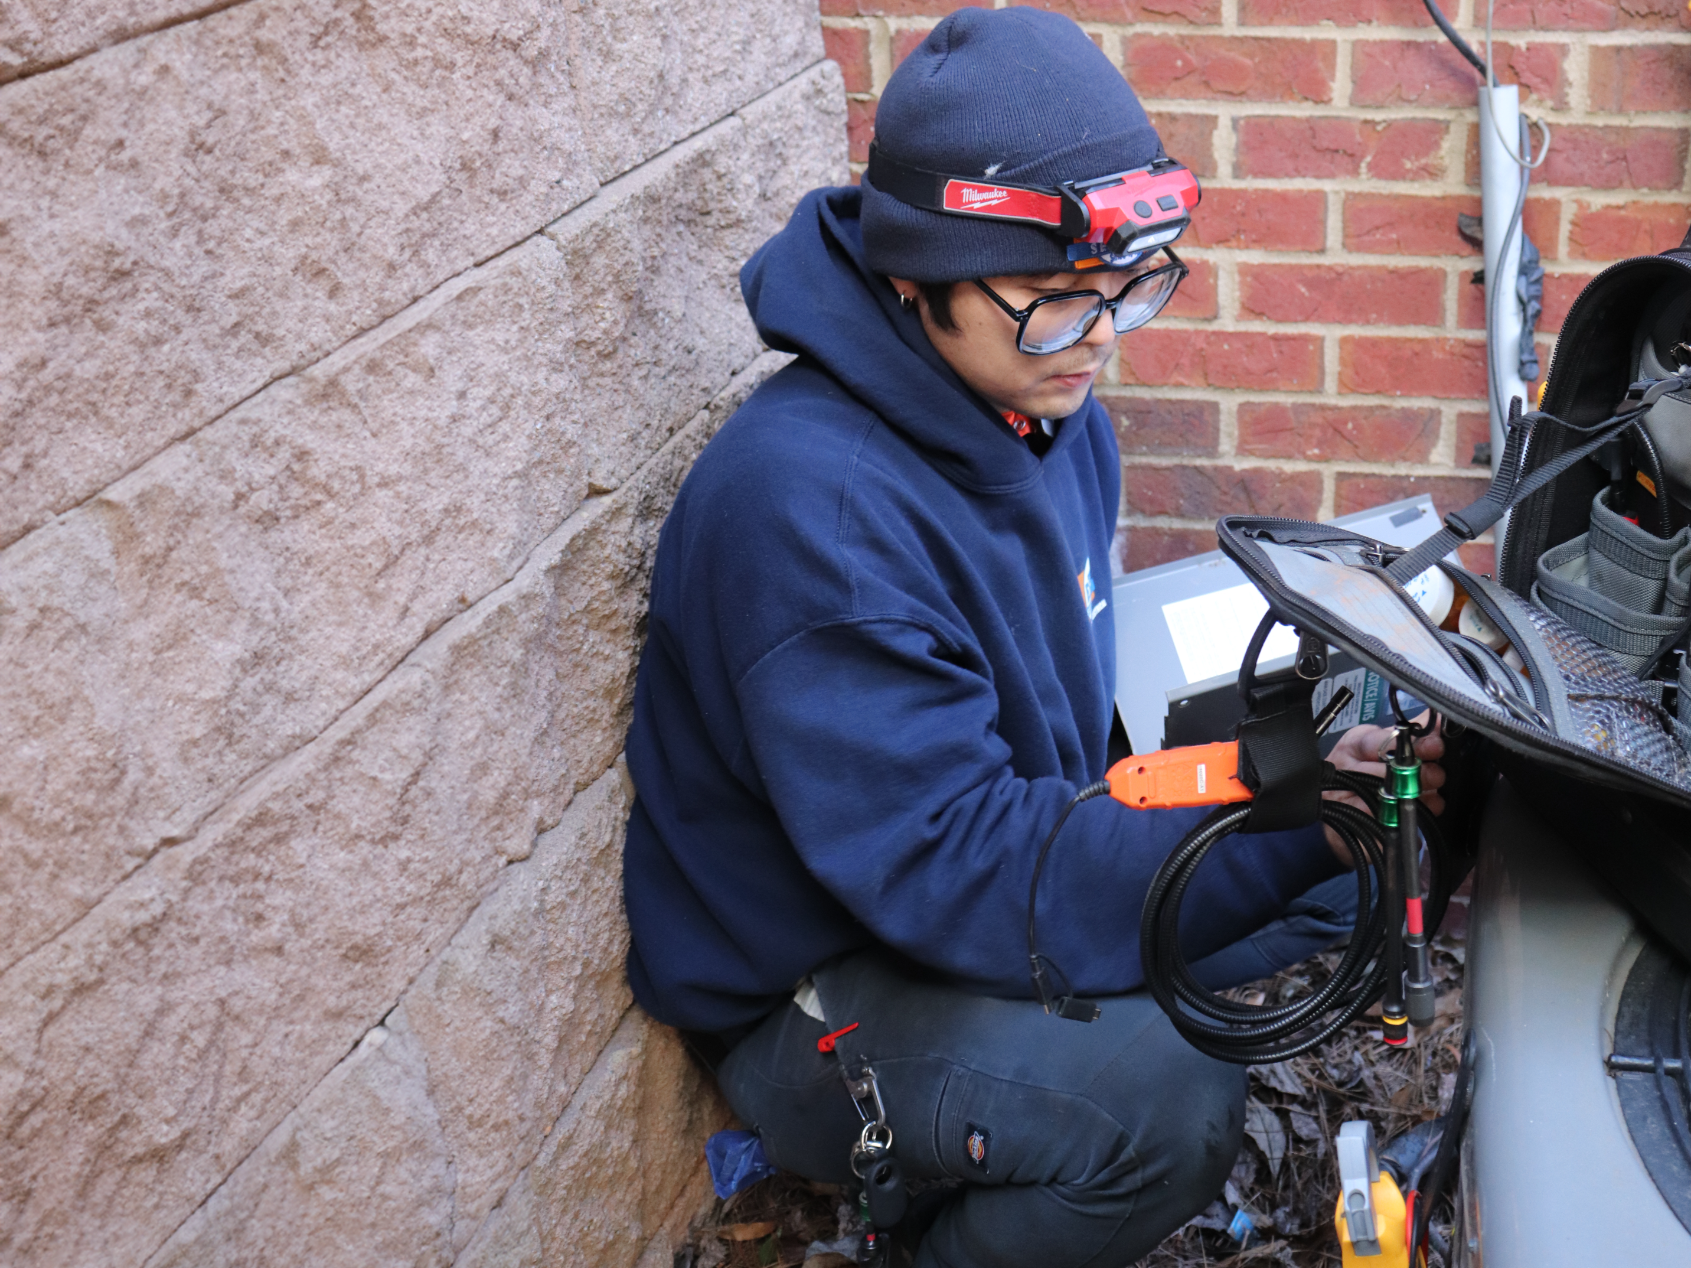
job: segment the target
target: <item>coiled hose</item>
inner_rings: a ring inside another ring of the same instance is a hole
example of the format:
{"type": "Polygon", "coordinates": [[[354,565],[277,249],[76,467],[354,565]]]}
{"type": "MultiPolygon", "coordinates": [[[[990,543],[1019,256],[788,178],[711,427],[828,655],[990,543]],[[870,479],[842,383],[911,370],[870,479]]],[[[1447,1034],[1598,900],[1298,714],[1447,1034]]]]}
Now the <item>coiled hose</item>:
{"type": "MultiPolygon", "coordinates": [[[[1196,982],[1180,950],[1178,935],[1181,902],[1192,877],[1210,850],[1239,830],[1251,812],[1248,803],[1218,807],[1184,837],[1159,869],[1147,892],[1140,929],[1141,962],[1148,988],[1187,1042],[1212,1057],[1238,1064],[1271,1064],[1311,1050],[1361,1015],[1382,996],[1386,984],[1385,923],[1377,878],[1384,875],[1386,831],[1376,818],[1345,801],[1323,799],[1320,821],[1334,830],[1351,854],[1356,877],[1358,923],[1333,976],[1309,997],[1284,1004],[1251,1005],[1226,999],[1196,982]]],[[[1448,904],[1451,867],[1445,841],[1431,815],[1420,816],[1431,872],[1425,911],[1427,931],[1437,930],[1448,904]]],[[[1350,793],[1377,808],[1384,781],[1372,775],[1328,769],[1323,792],[1350,793]]]]}

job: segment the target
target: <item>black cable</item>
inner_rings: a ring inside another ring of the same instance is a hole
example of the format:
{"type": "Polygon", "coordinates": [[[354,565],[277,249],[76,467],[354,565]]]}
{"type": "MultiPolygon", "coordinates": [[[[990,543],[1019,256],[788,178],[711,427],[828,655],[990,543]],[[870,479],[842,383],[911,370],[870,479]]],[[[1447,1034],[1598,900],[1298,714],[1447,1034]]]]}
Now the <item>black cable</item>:
{"type": "MultiPolygon", "coordinates": [[[[1228,1000],[1206,989],[1194,979],[1179,947],[1179,907],[1189,883],[1207,852],[1239,829],[1249,815],[1248,805],[1221,806],[1187,834],[1160,868],[1147,893],[1140,930],[1142,970],[1149,990],[1187,1041],[1212,1057],[1240,1064],[1272,1063],[1309,1051],[1356,1019],[1385,992],[1388,968],[1384,954],[1386,897],[1376,893],[1375,877],[1385,877],[1386,831],[1374,817],[1342,801],[1323,799],[1320,821],[1334,830],[1351,854],[1359,888],[1357,929],[1330,979],[1311,996],[1287,1004],[1249,1005],[1228,1000]]],[[[1429,816],[1422,821],[1432,872],[1425,916],[1428,930],[1438,928],[1448,903],[1448,880],[1454,872],[1439,826],[1429,816]]],[[[1354,794],[1375,804],[1384,781],[1369,775],[1328,770],[1322,790],[1354,794]]]]}
{"type": "MultiPolygon", "coordinates": [[[[1451,1104],[1437,1154],[1428,1172],[1428,1189],[1417,1197],[1410,1243],[1412,1247],[1423,1248],[1428,1238],[1431,1214],[1454,1170],[1460,1141],[1465,1129],[1471,1105],[1473,1076],[1477,1050],[1476,1032],[1470,1028],[1465,1036],[1451,1104]]],[[[1450,1264],[1449,1256],[1445,1256],[1447,1268],[1450,1264]]]]}
{"type": "Polygon", "coordinates": [[[1461,55],[1475,67],[1487,85],[1492,81],[1485,62],[1461,36],[1447,18],[1434,0],[1424,0],[1425,6],[1436,25],[1461,55]]]}
{"type": "MultiPolygon", "coordinates": [[[[1027,925],[1027,941],[1032,982],[1042,1005],[1049,1014],[1056,1002],[1060,1013],[1070,1015],[1061,1005],[1073,995],[1066,975],[1055,961],[1037,952],[1036,923],[1036,899],[1039,883],[1047,857],[1058,835],[1075,807],[1083,802],[1108,793],[1111,789],[1107,781],[1098,781],[1082,788],[1065,807],[1038,852],[1030,884],[1027,925]],[[1063,980],[1065,991],[1061,1000],[1053,1001],[1044,967],[1047,963],[1063,980]]],[[[1091,1016],[1097,1016],[1095,1006],[1091,1016]]]]}

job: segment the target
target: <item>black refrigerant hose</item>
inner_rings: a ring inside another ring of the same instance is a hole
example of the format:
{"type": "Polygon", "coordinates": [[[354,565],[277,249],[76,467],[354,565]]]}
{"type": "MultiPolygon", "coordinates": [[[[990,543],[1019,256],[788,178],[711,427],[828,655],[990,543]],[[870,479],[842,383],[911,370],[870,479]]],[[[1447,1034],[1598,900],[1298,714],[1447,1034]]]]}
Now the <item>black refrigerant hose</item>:
{"type": "MultiPolygon", "coordinates": [[[[1385,876],[1385,828],[1377,818],[1344,801],[1323,798],[1319,821],[1333,829],[1352,856],[1358,891],[1358,922],[1345,951],[1331,978],[1307,998],[1283,1004],[1251,1005],[1228,1000],[1202,986],[1192,975],[1178,944],[1180,905],[1197,868],[1212,849],[1241,828],[1251,813],[1248,802],[1218,806],[1186,835],[1159,867],[1146,894],[1139,932],[1142,972],[1148,989],[1179,1032],[1193,1046],[1215,1058],[1238,1064],[1271,1064],[1311,1050],[1356,1019],[1383,995],[1387,978],[1385,920],[1375,878],[1385,876]]],[[[1038,950],[1035,910],[1039,879],[1051,847],[1075,805],[1110,791],[1107,782],[1085,787],[1066,807],[1037,855],[1029,896],[1028,949],[1035,990],[1049,1011],[1084,1022],[1098,1015],[1096,1007],[1068,992],[1056,999],[1050,976],[1065,977],[1052,959],[1038,950]]],[[[1424,916],[1429,935],[1439,927],[1448,904],[1453,869],[1442,833],[1431,815],[1418,818],[1431,867],[1424,916]]],[[[1350,793],[1376,809],[1385,781],[1376,776],[1325,767],[1323,792],[1350,793]]]]}
{"type": "MultiPolygon", "coordinates": [[[[1240,828],[1249,814],[1249,805],[1222,806],[1192,830],[1161,866],[1147,893],[1140,926],[1141,961],[1146,985],[1182,1036],[1207,1055],[1238,1064],[1271,1064],[1311,1050],[1359,1017],[1383,995],[1386,981],[1384,916],[1375,877],[1384,876],[1385,829],[1375,817],[1345,802],[1323,799],[1320,820],[1335,831],[1352,856],[1357,882],[1359,921],[1334,975],[1309,997],[1288,1003],[1253,1005],[1228,1000],[1197,983],[1180,950],[1178,938],[1180,903],[1194,874],[1209,851],[1240,828]]],[[[1448,866],[1443,838],[1430,815],[1420,819],[1432,868],[1424,917],[1429,931],[1437,928],[1448,904],[1448,866]]],[[[1375,806],[1385,781],[1373,776],[1328,768],[1322,791],[1350,793],[1375,806]]]]}

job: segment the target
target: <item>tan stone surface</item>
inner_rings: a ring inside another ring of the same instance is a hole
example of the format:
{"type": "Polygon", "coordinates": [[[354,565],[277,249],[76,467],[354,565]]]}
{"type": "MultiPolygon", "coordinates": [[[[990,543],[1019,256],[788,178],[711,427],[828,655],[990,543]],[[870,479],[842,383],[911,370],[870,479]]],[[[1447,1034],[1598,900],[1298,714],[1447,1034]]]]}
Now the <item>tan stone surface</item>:
{"type": "Polygon", "coordinates": [[[531,1161],[632,1001],[623,970],[628,938],[621,893],[621,848],[632,788],[620,761],[573,801],[558,826],[540,837],[530,858],[506,867],[495,890],[405,995],[397,1014],[417,1036],[426,1061],[430,1091],[454,1167],[453,1249],[461,1249],[519,1174],[531,1161]]]}
{"type": "MultiPolygon", "coordinates": [[[[569,26],[570,54],[584,134],[598,179],[605,181],[728,114],[824,58],[815,0],[626,0],[575,0],[569,26]]],[[[843,121],[824,142],[830,151],[842,135],[843,121]]]]}
{"type": "MultiPolygon", "coordinates": [[[[701,1157],[691,1179],[686,1183],[659,1231],[652,1237],[636,1262],[635,1268],[674,1268],[675,1253],[685,1245],[692,1226],[708,1216],[715,1199],[708,1168],[701,1157]]],[[[728,1119],[711,1125],[713,1130],[729,1125],[728,1119]]]]}
{"type": "Polygon", "coordinates": [[[540,547],[512,581],[440,630],[320,737],[257,779],[189,841],[159,854],[62,935],[0,976],[0,1261],[83,1268],[134,1263],[158,1246],[386,1011],[464,921],[506,861],[527,856],[537,833],[556,824],[573,794],[607,769],[625,732],[649,559],[664,509],[704,438],[774,359],[764,358],[615,495],[592,501],[540,547]]]}
{"type": "Polygon", "coordinates": [[[594,191],[568,82],[565,15],[543,0],[496,0],[470,6],[407,0],[372,6],[345,0],[258,0],[132,41],[0,89],[0,268],[8,298],[0,313],[0,544],[78,502],[275,379],[315,360],[467,267],[511,246],[594,191]]]}
{"type": "Polygon", "coordinates": [[[421,637],[507,579],[542,537],[593,493],[614,490],[757,350],[737,292],[736,269],[806,189],[843,173],[838,72],[828,62],[620,181],[524,245],[451,282],[398,318],[171,448],[82,507],[0,553],[0,660],[14,670],[0,678],[0,835],[10,846],[0,885],[0,967],[70,924],[157,849],[186,839],[237,786],[307,740],[369,691],[421,637]]]}
{"type": "Polygon", "coordinates": [[[243,0],[6,0],[0,7],[0,84],[59,65],[125,39],[239,3],[243,0]]]}
{"type": "Polygon", "coordinates": [[[259,1268],[265,1266],[345,1265],[349,1268],[442,1268],[451,1262],[452,1181],[455,1161],[429,1101],[423,1051],[401,1022],[369,1031],[350,1055],[333,1069],[147,1263],[147,1268],[259,1268]]]}
{"type": "Polygon", "coordinates": [[[632,1009],[545,1143],[535,1162],[520,1176],[456,1262],[460,1268],[633,1268],[653,1237],[668,1230],[677,1199],[696,1192],[704,1139],[727,1120],[727,1111],[709,1081],[685,1055],[675,1034],[654,1022],[632,1009]]]}

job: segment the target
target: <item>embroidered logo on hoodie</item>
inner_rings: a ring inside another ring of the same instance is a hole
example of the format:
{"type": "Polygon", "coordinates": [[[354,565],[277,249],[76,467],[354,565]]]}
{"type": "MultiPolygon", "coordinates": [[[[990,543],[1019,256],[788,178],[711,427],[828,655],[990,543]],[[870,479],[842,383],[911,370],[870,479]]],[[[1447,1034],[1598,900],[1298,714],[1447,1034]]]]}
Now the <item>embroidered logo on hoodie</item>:
{"type": "Polygon", "coordinates": [[[1107,600],[1096,597],[1096,591],[1092,577],[1090,559],[1088,558],[1077,578],[1083,597],[1083,601],[1088,613],[1089,619],[1094,620],[1107,606],[1107,600]]]}

